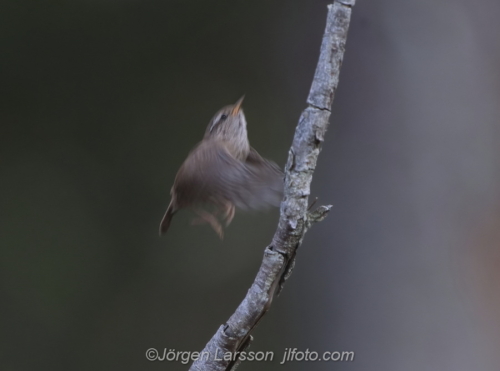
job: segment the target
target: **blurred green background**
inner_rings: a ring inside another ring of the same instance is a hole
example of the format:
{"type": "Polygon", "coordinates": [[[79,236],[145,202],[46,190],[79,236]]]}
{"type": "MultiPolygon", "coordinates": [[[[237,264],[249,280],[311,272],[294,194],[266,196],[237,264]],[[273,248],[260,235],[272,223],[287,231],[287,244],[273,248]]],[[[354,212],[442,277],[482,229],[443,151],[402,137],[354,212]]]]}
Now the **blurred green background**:
{"type": "MultiPolygon", "coordinates": [[[[261,154],[283,166],[314,72],[326,16],[327,0],[231,1],[132,0],[6,1],[0,2],[0,369],[4,370],[186,370],[181,363],[146,361],[145,352],[149,347],[199,351],[232,312],[248,290],[277,223],[278,211],[245,214],[238,211],[222,242],[208,226],[191,227],[188,211],[177,215],[166,237],[158,238],[157,228],[166,207],[175,173],[190,149],[200,140],[209,120],[218,109],[244,95],[250,142],[261,154]]],[[[253,350],[276,351],[275,362],[241,364],[240,370],[477,370],[497,370],[500,365],[500,130],[499,125],[500,73],[500,5],[494,1],[359,1],[354,10],[332,121],[313,181],[312,195],[335,205],[329,217],[309,232],[300,250],[294,274],[255,332],[253,350]],[[286,347],[322,351],[356,351],[354,363],[279,363],[286,347]]]]}

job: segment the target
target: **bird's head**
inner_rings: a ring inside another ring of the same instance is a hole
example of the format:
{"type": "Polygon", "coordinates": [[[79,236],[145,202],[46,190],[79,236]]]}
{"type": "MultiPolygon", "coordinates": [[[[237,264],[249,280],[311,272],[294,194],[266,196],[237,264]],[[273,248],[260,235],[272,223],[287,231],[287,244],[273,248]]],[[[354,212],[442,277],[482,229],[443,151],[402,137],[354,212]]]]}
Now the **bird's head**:
{"type": "Polygon", "coordinates": [[[212,137],[220,137],[228,139],[233,136],[242,135],[246,135],[246,120],[242,108],[243,96],[234,104],[226,106],[217,112],[211,120],[205,133],[205,138],[212,137]]]}

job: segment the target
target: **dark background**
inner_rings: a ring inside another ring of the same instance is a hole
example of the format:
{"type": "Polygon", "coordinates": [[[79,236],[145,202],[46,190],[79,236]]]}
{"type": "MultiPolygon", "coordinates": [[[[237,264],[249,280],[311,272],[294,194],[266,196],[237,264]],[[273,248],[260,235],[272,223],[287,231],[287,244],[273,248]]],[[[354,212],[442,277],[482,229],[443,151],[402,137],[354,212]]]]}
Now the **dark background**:
{"type": "MultiPolygon", "coordinates": [[[[199,141],[210,118],[220,108],[246,94],[244,105],[252,145],[282,167],[313,76],[325,21],[327,0],[234,1],[113,0],[35,1],[1,1],[0,6],[0,366],[1,370],[185,370],[187,366],[169,362],[148,362],[144,354],[149,347],[199,351],[233,311],[250,286],[277,223],[278,211],[245,214],[238,211],[222,242],[208,226],[191,227],[188,211],[177,215],[166,237],[158,238],[157,227],[169,200],[169,192],[175,173],[190,149],[199,141]]],[[[253,350],[276,351],[275,362],[242,364],[240,370],[497,370],[499,366],[500,326],[500,73],[500,5],[495,1],[359,1],[354,11],[330,129],[314,177],[312,195],[334,206],[329,217],[309,232],[300,250],[294,274],[255,332],[253,350]],[[317,351],[356,351],[354,363],[294,363],[279,365],[284,349],[292,347],[317,351]]]]}

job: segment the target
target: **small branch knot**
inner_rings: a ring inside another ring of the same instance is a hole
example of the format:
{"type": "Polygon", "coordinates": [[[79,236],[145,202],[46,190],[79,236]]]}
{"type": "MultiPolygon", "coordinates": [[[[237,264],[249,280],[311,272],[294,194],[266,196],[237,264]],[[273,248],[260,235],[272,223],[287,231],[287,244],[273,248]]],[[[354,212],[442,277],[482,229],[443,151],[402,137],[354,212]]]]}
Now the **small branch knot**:
{"type": "Polygon", "coordinates": [[[312,224],[319,222],[325,219],[329,212],[333,206],[331,205],[324,205],[319,207],[313,211],[307,213],[307,220],[306,225],[308,230],[312,224]]]}

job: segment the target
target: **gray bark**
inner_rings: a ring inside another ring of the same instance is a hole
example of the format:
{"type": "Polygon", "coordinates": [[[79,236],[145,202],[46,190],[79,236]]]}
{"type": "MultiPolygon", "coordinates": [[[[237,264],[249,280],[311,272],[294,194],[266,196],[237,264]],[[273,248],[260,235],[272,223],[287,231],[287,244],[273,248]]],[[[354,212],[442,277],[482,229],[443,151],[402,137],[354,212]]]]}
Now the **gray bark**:
{"type": "Polygon", "coordinates": [[[266,247],[262,264],[253,283],[246,296],[234,313],[225,324],[221,326],[206,346],[202,353],[208,352],[209,357],[201,357],[193,363],[190,369],[195,371],[208,370],[214,371],[233,370],[237,365],[238,361],[221,359],[226,354],[244,351],[249,346],[252,339],[250,333],[270,307],[274,296],[278,294],[292,271],[297,249],[300,245],[306,232],[313,223],[323,220],[332,206],[321,206],[313,212],[308,212],[308,200],[312,178],[325,133],[328,127],[332,104],[339,77],[351,14],[351,8],[354,4],[355,0],[341,0],[329,5],[326,27],[323,37],[318,64],[307,101],[308,107],[303,111],[296,129],[285,170],[285,190],[277,229],[270,245],[266,247]]]}

